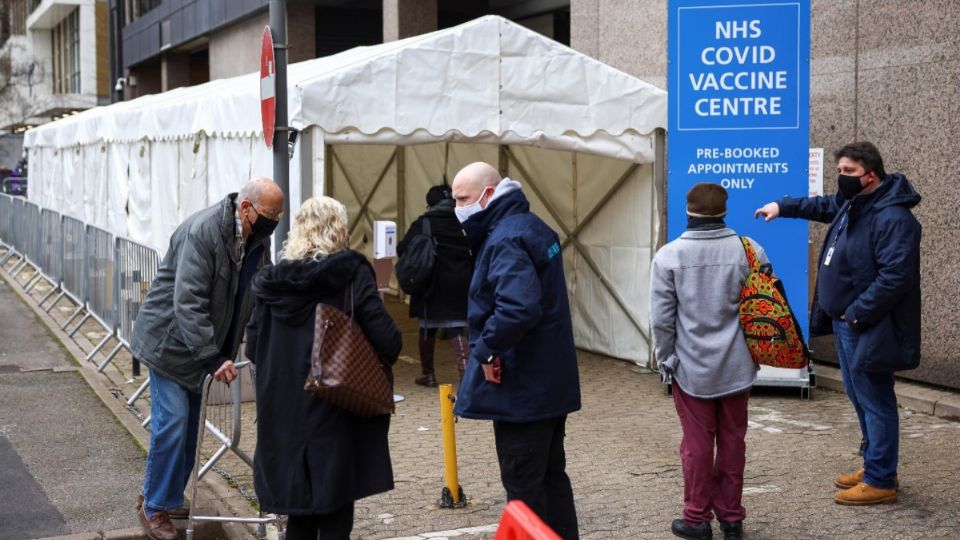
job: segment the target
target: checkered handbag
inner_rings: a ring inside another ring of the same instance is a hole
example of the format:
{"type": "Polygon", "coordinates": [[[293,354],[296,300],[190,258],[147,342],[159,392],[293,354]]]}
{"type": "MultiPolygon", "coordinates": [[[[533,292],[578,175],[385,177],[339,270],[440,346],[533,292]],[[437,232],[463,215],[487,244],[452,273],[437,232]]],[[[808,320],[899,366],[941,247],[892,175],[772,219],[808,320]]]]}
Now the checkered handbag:
{"type": "MultiPolygon", "coordinates": [[[[316,320],[310,372],[307,377],[304,389],[319,398],[359,416],[368,417],[392,413],[394,409],[393,392],[392,386],[377,355],[359,327],[347,313],[326,304],[318,304],[316,310],[316,320]]],[[[353,294],[351,286],[351,305],[353,294]]]]}

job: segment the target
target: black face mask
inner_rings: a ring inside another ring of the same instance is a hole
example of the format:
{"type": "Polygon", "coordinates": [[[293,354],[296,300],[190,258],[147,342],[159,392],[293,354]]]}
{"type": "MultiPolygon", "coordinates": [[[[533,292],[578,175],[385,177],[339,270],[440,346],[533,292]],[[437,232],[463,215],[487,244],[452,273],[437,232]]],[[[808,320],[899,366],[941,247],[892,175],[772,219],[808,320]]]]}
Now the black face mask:
{"type": "Polygon", "coordinates": [[[250,240],[253,242],[267,237],[271,235],[280,222],[269,219],[262,215],[254,208],[257,218],[250,226],[251,236],[250,240]]]}
{"type": "Polygon", "coordinates": [[[838,177],[838,181],[839,191],[844,195],[845,199],[850,200],[862,191],[864,187],[861,183],[861,176],[852,176],[841,174],[838,177]]]}

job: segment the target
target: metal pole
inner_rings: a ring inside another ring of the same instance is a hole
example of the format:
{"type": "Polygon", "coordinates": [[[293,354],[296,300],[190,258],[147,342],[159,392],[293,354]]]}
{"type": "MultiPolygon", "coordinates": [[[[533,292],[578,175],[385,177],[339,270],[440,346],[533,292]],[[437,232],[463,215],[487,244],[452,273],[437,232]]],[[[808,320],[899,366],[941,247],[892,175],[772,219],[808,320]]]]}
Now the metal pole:
{"type": "MultiPolygon", "coordinates": [[[[275,91],[276,107],[275,131],[273,145],[273,162],[274,180],[284,194],[286,207],[290,206],[288,139],[287,68],[286,0],[269,0],[269,20],[274,46],[276,87],[275,91]]],[[[289,231],[290,221],[289,212],[284,212],[274,235],[275,246],[277,251],[281,249],[289,231]]]]}
{"type": "Polygon", "coordinates": [[[440,508],[462,508],[466,503],[462,488],[459,484],[456,448],[454,409],[455,398],[451,384],[440,384],[439,389],[444,465],[444,475],[445,485],[442,490],[439,504],[440,508]]]}

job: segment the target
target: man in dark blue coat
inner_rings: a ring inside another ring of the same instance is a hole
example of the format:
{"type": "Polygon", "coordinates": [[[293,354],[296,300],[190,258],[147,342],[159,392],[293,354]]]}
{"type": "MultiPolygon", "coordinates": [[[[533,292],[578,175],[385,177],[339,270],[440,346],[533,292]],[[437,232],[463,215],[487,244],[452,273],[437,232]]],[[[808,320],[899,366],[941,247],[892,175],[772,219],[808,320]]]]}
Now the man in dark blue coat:
{"type": "Polygon", "coordinates": [[[557,234],[532,212],[518,182],[500,176],[491,165],[479,162],[467,166],[456,175],[452,186],[456,215],[462,223],[476,261],[468,299],[468,321],[470,332],[470,356],[454,409],[461,417],[492,420],[502,481],[509,500],[521,499],[564,539],[578,538],[577,518],[571,485],[565,470],[564,435],[567,414],[581,409],[579,379],[560,243],[557,234]]]}
{"type": "Polygon", "coordinates": [[[886,174],[880,153],[871,142],[856,142],[836,151],[839,191],[836,195],[795,199],[788,197],[764,206],[755,212],[769,221],[779,216],[802,218],[831,224],[819,260],[819,269],[810,326],[812,336],[835,334],[844,388],[857,413],[863,437],[864,466],[856,472],[838,475],[834,483],[840,489],[833,498],[838,504],[859,505],[896,502],[897,498],[897,477],[899,424],[894,382],[894,371],[917,368],[920,360],[920,253],[921,226],[910,210],[922,199],[902,173],[886,174]]]}

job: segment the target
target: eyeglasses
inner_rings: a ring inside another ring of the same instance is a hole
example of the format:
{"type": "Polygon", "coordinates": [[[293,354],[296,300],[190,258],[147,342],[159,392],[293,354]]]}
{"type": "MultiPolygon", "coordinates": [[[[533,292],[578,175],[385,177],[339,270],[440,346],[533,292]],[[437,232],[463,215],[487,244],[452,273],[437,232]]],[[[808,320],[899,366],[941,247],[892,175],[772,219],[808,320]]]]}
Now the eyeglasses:
{"type": "Polygon", "coordinates": [[[251,203],[257,213],[271,220],[276,221],[280,220],[284,213],[282,210],[278,211],[271,211],[265,210],[261,207],[253,203],[251,203]]]}

